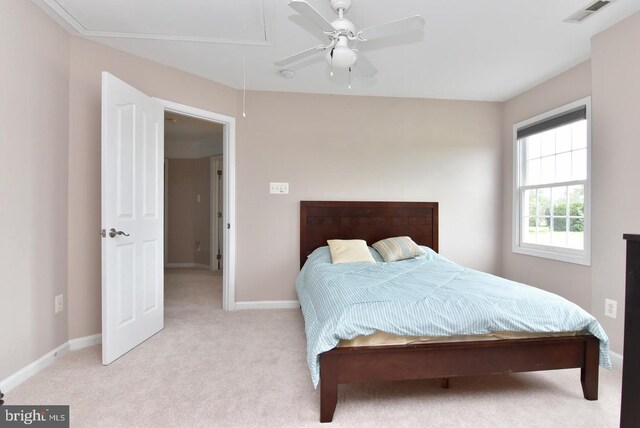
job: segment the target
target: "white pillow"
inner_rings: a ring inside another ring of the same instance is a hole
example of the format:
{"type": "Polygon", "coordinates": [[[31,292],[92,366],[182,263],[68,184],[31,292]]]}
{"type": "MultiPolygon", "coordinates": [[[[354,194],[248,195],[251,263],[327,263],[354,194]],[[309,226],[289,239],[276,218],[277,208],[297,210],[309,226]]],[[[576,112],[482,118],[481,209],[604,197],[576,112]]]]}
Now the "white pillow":
{"type": "Polygon", "coordinates": [[[329,246],[333,265],[334,264],[347,263],[357,263],[361,262],[368,263],[375,263],[375,260],[371,254],[367,246],[366,241],[362,240],[328,240],[327,242],[329,246]]]}
{"type": "Polygon", "coordinates": [[[385,262],[393,262],[413,258],[419,255],[426,254],[410,237],[404,236],[402,237],[397,237],[385,239],[377,242],[372,245],[381,255],[385,262]]]}

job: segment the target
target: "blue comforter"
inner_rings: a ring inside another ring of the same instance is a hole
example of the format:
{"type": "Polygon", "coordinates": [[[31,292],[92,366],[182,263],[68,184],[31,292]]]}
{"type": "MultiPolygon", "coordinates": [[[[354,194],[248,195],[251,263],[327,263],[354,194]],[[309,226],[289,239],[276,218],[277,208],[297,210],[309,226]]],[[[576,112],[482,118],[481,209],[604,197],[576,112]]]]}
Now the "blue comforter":
{"type": "Polygon", "coordinates": [[[374,249],[370,249],[377,263],[332,264],[328,247],[321,247],[311,254],[296,280],[296,289],[304,316],[307,341],[308,362],[314,387],[319,383],[319,355],[337,346],[340,340],[382,332],[406,336],[441,336],[485,334],[499,332],[565,332],[588,331],[600,340],[600,366],[610,368],[608,337],[596,319],[578,306],[561,297],[546,291],[457,265],[426,247],[422,247],[427,253],[414,259],[385,264],[374,249]]]}

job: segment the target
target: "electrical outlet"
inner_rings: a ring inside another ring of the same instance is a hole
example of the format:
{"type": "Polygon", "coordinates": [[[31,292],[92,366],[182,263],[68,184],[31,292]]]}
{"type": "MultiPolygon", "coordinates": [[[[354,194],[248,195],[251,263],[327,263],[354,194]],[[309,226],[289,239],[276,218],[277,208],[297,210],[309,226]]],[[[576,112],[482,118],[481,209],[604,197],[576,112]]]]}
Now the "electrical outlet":
{"type": "Polygon", "coordinates": [[[62,312],[64,309],[64,303],[63,294],[61,294],[56,296],[55,297],[55,314],[62,312]]]}
{"type": "Polygon", "coordinates": [[[609,299],[605,299],[605,315],[607,316],[615,319],[617,316],[617,301],[609,299]]]}

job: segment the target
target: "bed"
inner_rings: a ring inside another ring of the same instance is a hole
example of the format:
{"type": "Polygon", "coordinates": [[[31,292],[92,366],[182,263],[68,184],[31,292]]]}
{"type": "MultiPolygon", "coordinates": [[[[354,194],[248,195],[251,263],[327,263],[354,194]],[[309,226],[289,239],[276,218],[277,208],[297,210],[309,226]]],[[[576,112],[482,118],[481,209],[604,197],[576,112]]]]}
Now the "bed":
{"type": "MultiPolygon", "coordinates": [[[[349,383],[438,378],[447,380],[452,377],[573,368],[581,368],[580,380],[584,397],[588,400],[598,400],[598,376],[600,357],[600,340],[592,334],[570,336],[548,336],[531,338],[434,343],[415,343],[398,345],[337,347],[319,354],[320,422],[332,422],[337,402],[338,383],[349,383]]],[[[302,201],[300,208],[300,267],[304,265],[308,256],[331,239],[363,239],[370,243],[394,236],[410,236],[416,243],[438,251],[438,204],[431,202],[392,202],[302,201]]]]}

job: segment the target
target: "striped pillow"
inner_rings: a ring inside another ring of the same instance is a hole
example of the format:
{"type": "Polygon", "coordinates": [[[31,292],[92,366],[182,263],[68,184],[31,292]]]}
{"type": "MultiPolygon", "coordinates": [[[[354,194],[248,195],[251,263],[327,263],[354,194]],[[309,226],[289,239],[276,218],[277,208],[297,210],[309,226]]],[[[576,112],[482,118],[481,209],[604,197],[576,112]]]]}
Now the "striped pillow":
{"type": "Polygon", "coordinates": [[[419,255],[425,254],[425,251],[420,248],[412,239],[406,236],[401,237],[397,237],[385,239],[377,242],[372,245],[380,254],[383,258],[385,262],[393,262],[413,258],[419,255]]]}

